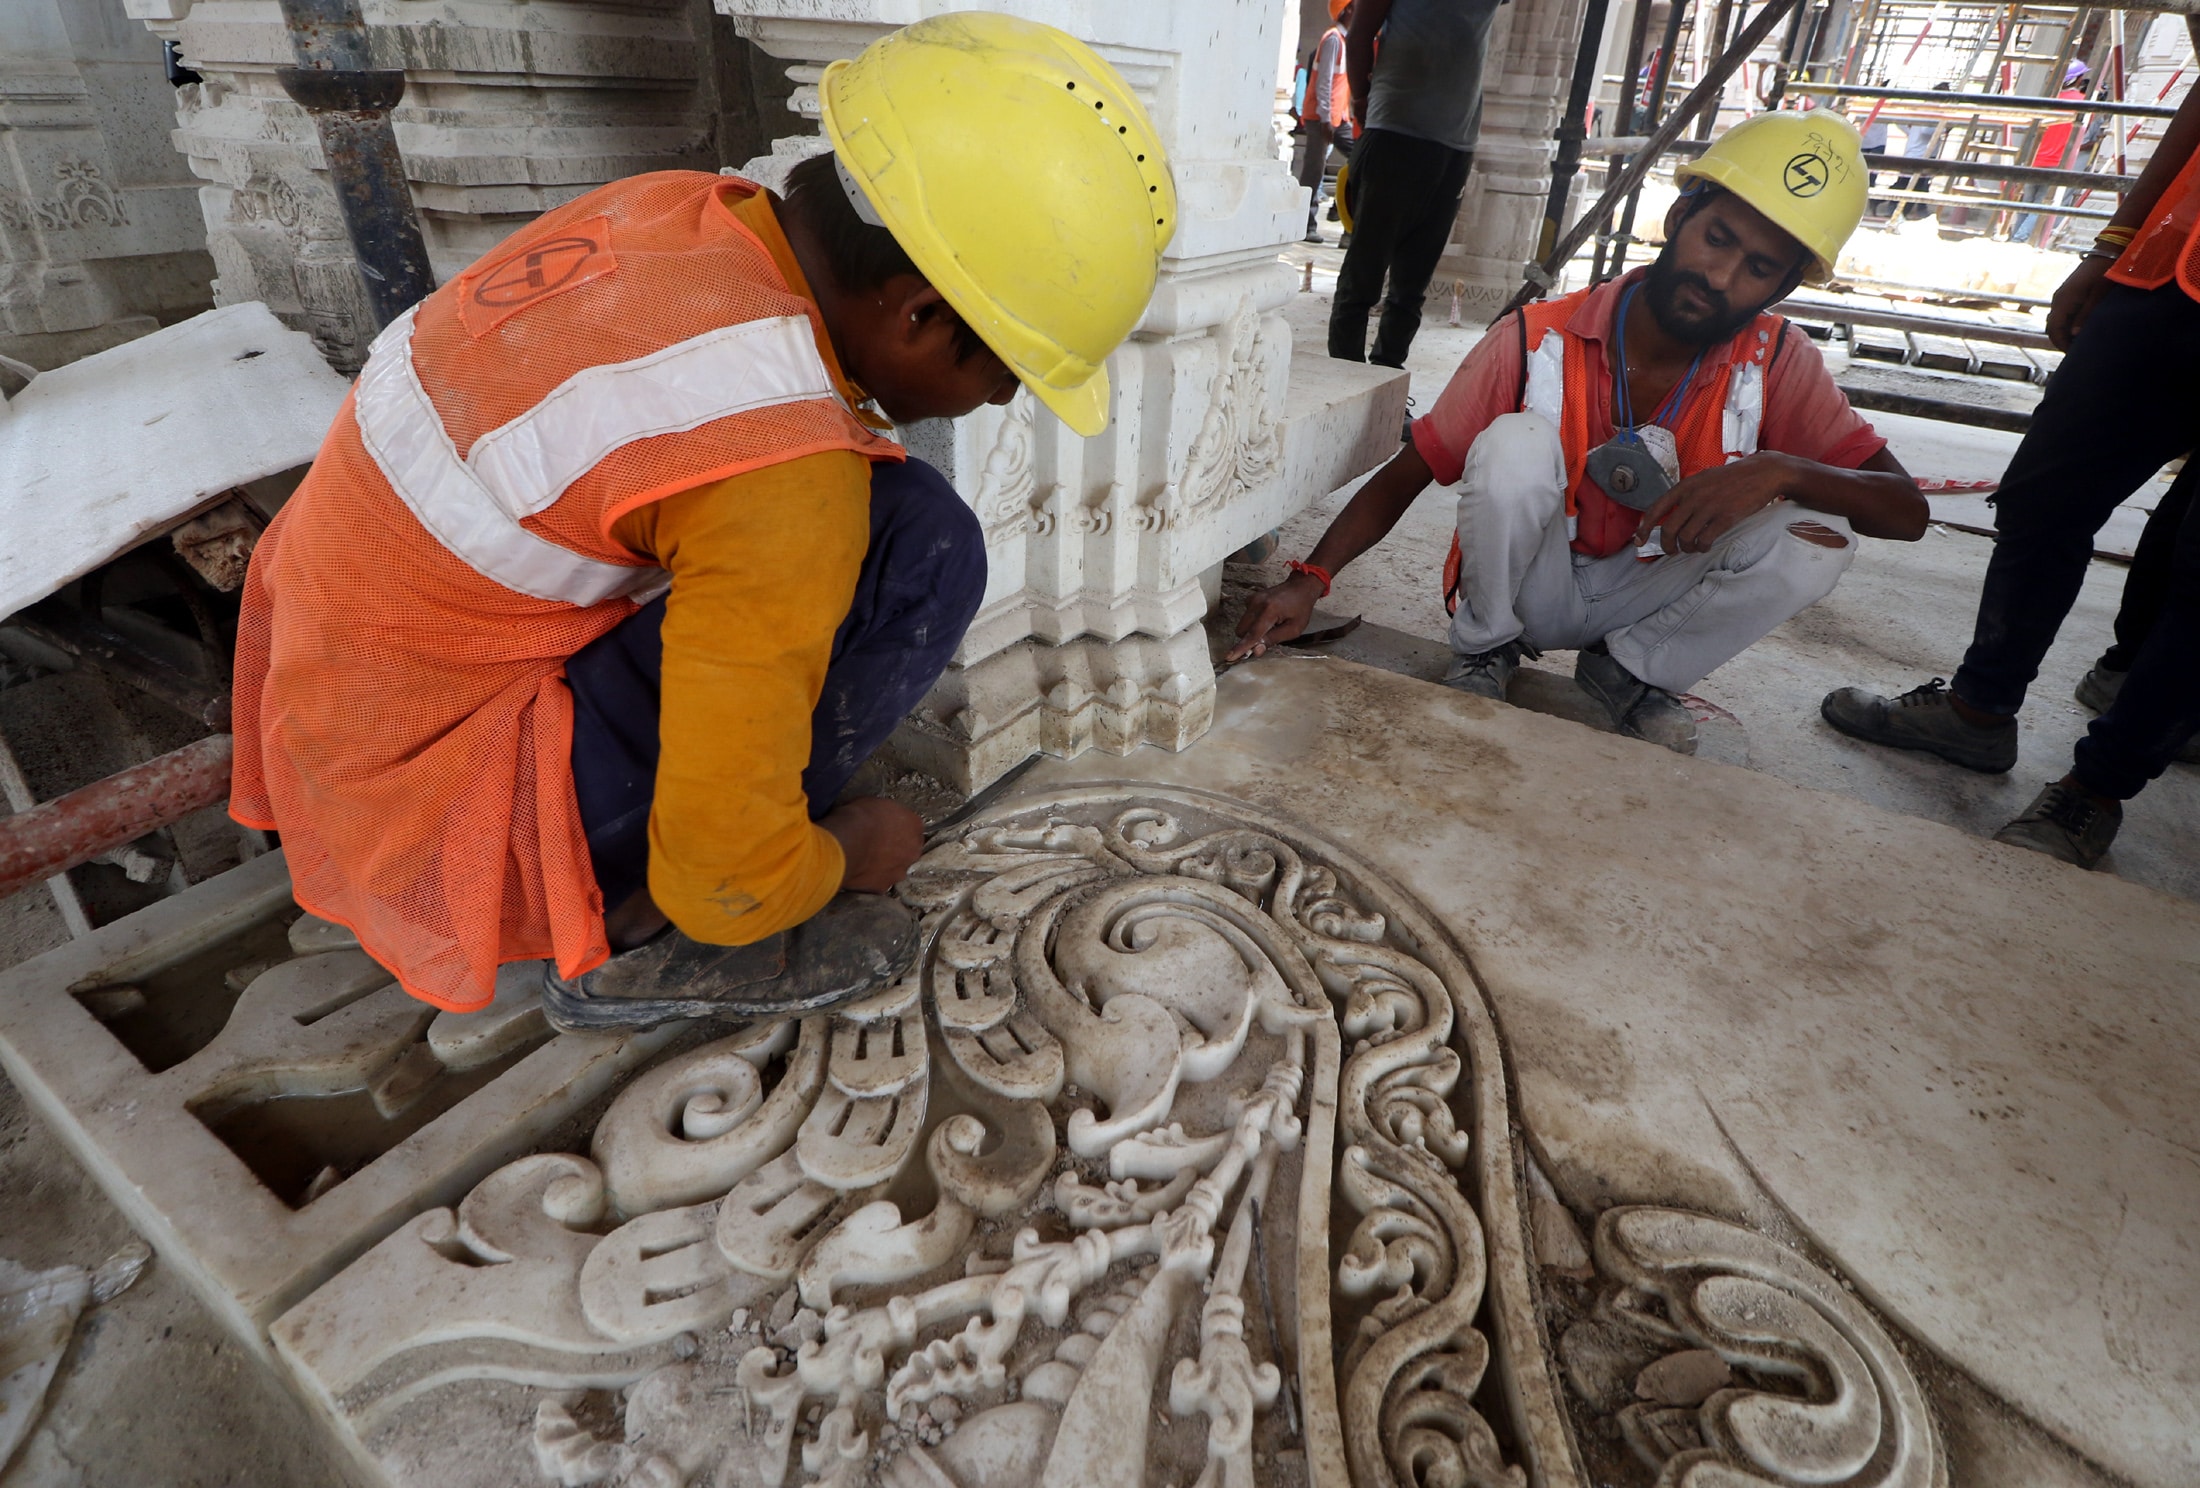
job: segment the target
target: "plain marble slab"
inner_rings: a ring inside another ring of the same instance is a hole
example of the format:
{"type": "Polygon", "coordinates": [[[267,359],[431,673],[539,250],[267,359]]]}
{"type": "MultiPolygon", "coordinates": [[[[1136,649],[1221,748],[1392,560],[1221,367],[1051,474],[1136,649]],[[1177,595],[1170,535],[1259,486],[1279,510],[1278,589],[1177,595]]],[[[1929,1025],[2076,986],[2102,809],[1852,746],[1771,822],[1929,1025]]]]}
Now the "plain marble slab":
{"type": "Polygon", "coordinates": [[[231,488],[311,462],[347,393],[348,383],[325,363],[308,336],[285,328],[262,303],[250,302],[217,309],[41,375],[0,408],[0,618],[13,613],[188,516],[231,488]]]}

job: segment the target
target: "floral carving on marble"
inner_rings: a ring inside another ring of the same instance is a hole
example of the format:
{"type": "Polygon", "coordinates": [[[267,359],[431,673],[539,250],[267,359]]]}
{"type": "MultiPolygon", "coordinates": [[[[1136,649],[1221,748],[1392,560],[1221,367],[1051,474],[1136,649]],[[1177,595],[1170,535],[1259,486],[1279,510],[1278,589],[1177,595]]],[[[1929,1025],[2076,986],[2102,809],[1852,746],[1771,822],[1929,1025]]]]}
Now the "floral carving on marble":
{"type": "Polygon", "coordinates": [[[123,198],[110,186],[100,165],[84,158],[65,158],[53,164],[54,185],[43,195],[34,196],[0,186],[0,226],[16,232],[49,231],[127,226],[129,219],[123,198]]]}
{"type": "MultiPolygon", "coordinates": [[[[1486,1111],[1453,1036],[1464,968],[1430,959],[1430,926],[1402,929],[1392,895],[1280,830],[1216,801],[1103,793],[977,825],[927,855],[901,893],[924,916],[925,950],[907,979],[836,1015],[711,1037],[632,1080],[596,1124],[588,1152],[526,1156],[386,1240],[276,1325],[278,1347],[367,1436],[403,1402],[456,1377],[495,1377],[540,1387],[529,1454],[545,1480],[562,1484],[850,1484],[974,1488],[1138,1482],[1155,1460],[1210,1488],[1306,1479],[1309,1456],[1345,1468],[1354,1483],[1525,1484],[1490,1422],[1489,1241],[1467,1188],[1503,1180],[1511,1159],[1500,1127],[1489,1171],[1461,1182],[1478,1148],[1454,1110],[1486,1111]]],[[[1525,1296],[1525,1261],[1510,1246],[1505,1285],[1525,1296]]]]}
{"type": "Polygon", "coordinates": [[[1947,1478],[1925,1394],[1887,1331],[1842,1283],[1801,1255],[1756,1232],[1708,1215],[1634,1205],[1601,1214],[1592,1245],[1599,1283],[1590,1310],[1560,1337],[1560,1357],[1574,1397],[1616,1432],[1645,1481],[1663,1488],[1737,1488],[1741,1485],[1853,1485],[1857,1488],[1944,1488],[1947,1478]]]}
{"type": "Polygon", "coordinates": [[[1261,316],[1250,293],[1242,297],[1233,313],[1213,334],[1217,364],[1201,423],[1191,447],[1175,500],[1181,516],[1187,516],[1274,479],[1282,465],[1282,391],[1288,374],[1289,336],[1280,321],[1261,316]]]}

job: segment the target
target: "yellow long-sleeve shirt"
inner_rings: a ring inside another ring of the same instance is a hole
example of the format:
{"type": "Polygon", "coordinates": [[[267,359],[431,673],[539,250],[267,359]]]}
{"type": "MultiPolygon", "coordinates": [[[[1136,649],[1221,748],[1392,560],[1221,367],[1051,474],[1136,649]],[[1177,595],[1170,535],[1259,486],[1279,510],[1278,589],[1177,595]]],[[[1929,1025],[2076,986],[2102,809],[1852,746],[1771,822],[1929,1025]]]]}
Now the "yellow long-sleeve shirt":
{"type": "MultiPolygon", "coordinates": [[[[808,919],[839,889],[845,861],[837,839],[812,823],[800,778],[811,751],[811,725],[835,635],[849,608],[869,537],[869,460],[848,450],[810,454],[685,491],[625,514],[611,528],[615,541],[662,566],[672,577],[663,634],[659,764],[650,827],[649,889],[656,904],[684,934],[708,944],[748,944],[808,919]]],[[[768,248],[791,289],[807,298],[812,294],[771,210],[769,195],[761,192],[733,209],[768,248]]],[[[845,380],[829,341],[820,333],[818,348],[842,395],[854,407],[864,396],[845,380]]]]}

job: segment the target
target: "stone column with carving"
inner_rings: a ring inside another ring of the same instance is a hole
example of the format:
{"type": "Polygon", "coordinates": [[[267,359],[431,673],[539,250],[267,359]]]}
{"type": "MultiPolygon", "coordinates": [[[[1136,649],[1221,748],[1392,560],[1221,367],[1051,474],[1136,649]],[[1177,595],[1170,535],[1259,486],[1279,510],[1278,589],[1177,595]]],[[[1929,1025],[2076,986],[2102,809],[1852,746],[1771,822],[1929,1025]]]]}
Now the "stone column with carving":
{"type": "Polygon", "coordinates": [[[113,346],[207,307],[212,270],[190,175],[166,144],[171,103],[159,44],[101,0],[7,0],[0,4],[0,352],[43,369],[113,346]]]}
{"type": "Polygon", "coordinates": [[[1483,115],[1474,164],[1449,241],[1429,291],[1428,313],[1447,313],[1453,289],[1458,288],[1461,322],[1478,327],[1508,300],[1522,282],[1522,268],[1536,254],[1550,187],[1556,133],[1578,47],[1587,0],[1508,0],[1493,22],[1485,70],[1483,115]]]}
{"type": "MultiPolygon", "coordinates": [[[[1303,230],[1306,197],[1277,156],[1272,127],[1284,14],[1281,4],[1092,6],[1059,0],[1012,0],[992,7],[1059,26],[1088,42],[1121,71],[1163,134],[1177,179],[1181,219],[1151,309],[1109,365],[1116,399],[1107,431],[1080,440],[1025,394],[952,423],[905,430],[911,450],[941,466],[976,510],[986,530],[991,571],[986,601],[946,678],[893,740],[899,758],[963,788],[975,789],[1033,753],[1127,752],[1143,742],[1179,749],[1203,734],[1212,719],[1214,674],[1203,626],[1225,556],[1395,451],[1403,408],[1403,377],[1306,353],[1296,358],[1281,310],[1297,287],[1277,254],[1303,230]]],[[[792,66],[791,134],[746,170],[774,182],[792,160],[818,149],[816,84],[824,66],[918,16],[961,7],[935,0],[717,0],[745,37],[792,66]]]]}
{"type": "MultiPolygon", "coordinates": [[[[716,168],[719,89],[708,0],[532,0],[532,4],[483,6],[455,0],[363,0],[376,65],[406,72],[407,92],[395,115],[396,132],[438,280],[450,278],[527,219],[607,181],[656,168],[716,168]]],[[[277,0],[122,0],[129,13],[180,48],[203,82],[178,90],[175,143],[202,182],[205,232],[219,270],[217,301],[263,300],[290,325],[308,331],[339,367],[357,367],[373,334],[351,248],[333,199],[311,119],[284,96],[274,76],[292,57],[277,0]]]]}

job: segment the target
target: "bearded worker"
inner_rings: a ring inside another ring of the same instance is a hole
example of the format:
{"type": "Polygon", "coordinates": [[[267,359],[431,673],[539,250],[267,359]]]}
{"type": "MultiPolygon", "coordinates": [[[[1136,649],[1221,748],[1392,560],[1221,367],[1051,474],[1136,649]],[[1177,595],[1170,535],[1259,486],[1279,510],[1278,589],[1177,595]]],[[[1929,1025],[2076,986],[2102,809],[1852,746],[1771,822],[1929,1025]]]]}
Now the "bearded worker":
{"type": "Polygon", "coordinates": [[[1575,679],[1619,732],[1692,753],[1696,725],[1678,695],[1832,589],[1854,558],[1857,535],[1916,541],[1927,527],[1928,505],[1914,482],[1832,382],[1811,340],[1768,310],[1804,280],[1823,281],[1866,206],[1866,176],[1854,127],[1822,112],[1765,114],[1740,123],[1675,175],[1683,193],[1666,216],[1666,246],[1645,270],[1501,317],[1469,354],[1403,450],[1359,490],[1291,578],[1256,595],[1241,620],[1232,660],[1299,635],[1339,569],[1382,539],[1432,481],[1458,488],[1457,528],[1444,579],[1454,657],[1444,684],[1500,701],[1521,659],[1547,649],[1578,649],[1575,679]]]}
{"type": "Polygon", "coordinates": [[[259,543],[248,578],[237,660],[234,816],[282,834],[298,903],[345,927],[418,998],[459,1013],[487,1006],[500,982],[536,983],[559,1029],[636,1027],[689,1016],[785,1017],[837,1005],[902,974],[915,952],[912,916],[886,896],[923,848],[917,815],[881,798],[840,799],[856,769],[940,675],[979,604],[987,575],[980,525],[944,479],[889,438],[893,426],[1008,402],[1020,383],[1081,435],[1099,434],[1110,418],[1105,360],[1145,310],[1175,218],[1173,179],[1153,128],[1122,78],[1090,49],[1053,28],[991,13],[925,19],[828,68],[819,89],[829,151],[795,167],[784,199],[741,179],[675,171],[615,182],[542,216],[385,330],[306,480],[259,543]]]}

